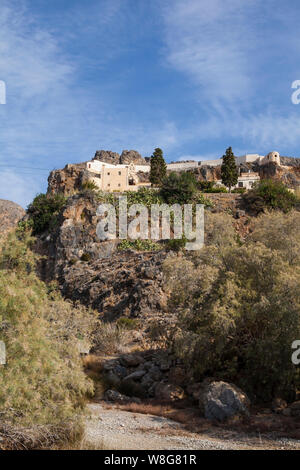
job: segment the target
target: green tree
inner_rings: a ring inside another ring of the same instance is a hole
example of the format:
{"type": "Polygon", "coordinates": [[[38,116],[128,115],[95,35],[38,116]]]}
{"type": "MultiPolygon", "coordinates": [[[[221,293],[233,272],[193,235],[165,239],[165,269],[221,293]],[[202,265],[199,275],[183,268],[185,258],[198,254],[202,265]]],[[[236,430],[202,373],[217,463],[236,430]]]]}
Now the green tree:
{"type": "Polygon", "coordinates": [[[172,172],[163,182],[161,190],[161,194],[164,200],[169,204],[177,203],[182,204],[190,203],[195,195],[197,190],[197,182],[194,174],[185,172],[181,173],[172,172]]]}
{"type": "Polygon", "coordinates": [[[222,182],[229,190],[229,192],[231,192],[231,188],[237,184],[238,180],[238,169],[236,163],[234,154],[231,147],[229,147],[226,151],[225,155],[223,155],[223,162],[221,168],[221,172],[222,182]]]}
{"type": "Polygon", "coordinates": [[[153,153],[150,160],[150,182],[154,185],[161,185],[163,181],[166,176],[167,167],[163,156],[163,152],[160,148],[156,148],[153,153]]]}

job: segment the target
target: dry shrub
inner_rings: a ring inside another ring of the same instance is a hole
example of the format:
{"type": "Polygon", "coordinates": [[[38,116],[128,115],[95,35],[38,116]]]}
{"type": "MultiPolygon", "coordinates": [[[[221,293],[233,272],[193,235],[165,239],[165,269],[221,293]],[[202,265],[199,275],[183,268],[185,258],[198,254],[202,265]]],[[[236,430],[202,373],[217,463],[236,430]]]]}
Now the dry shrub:
{"type": "Polygon", "coordinates": [[[128,329],[121,326],[115,323],[111,323],[99,322],[96,330],[94,336],[94,348],[97,353],[103,354],[126,353],[128,350],[128,346],[130,342],[132,334],[128,329]]]}
{"type": "Polygon", "coordinates": [[[49,449],[59,445],[63,445],[63,443],[68,443],[68,445],[76,445],[76,443],[81,441],[83,436],[83,427],[77,423],[66,422],[61,424],[60,426],[33,425],[29,427],[14,426],[10,424],[1,423],[0,428],[0,450],[22,450],[49,449]]]}
{"type": "Polygon", "coordinates": [[[207,420],[202,417],[199,409],[188,407],[185,401],[176,404],[163,402],[157,404],[157,400],[148,400],[141,403],[132,403],[116,405],[113,407],[115,408],[134,413],[137,413],[162,417],[172,420],[183,425],[186,430],[190,432],[199,432],[208,429],[211,425],[208,420],[207,420]]]}

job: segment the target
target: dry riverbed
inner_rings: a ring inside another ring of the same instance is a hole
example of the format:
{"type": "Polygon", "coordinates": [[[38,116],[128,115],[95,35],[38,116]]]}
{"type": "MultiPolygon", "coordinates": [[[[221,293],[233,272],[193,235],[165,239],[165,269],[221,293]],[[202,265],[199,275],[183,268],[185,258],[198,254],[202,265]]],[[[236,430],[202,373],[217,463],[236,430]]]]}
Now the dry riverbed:
{"type": "Polygon", "coordinates": [[[99,449],[118,450],[227,450],[250,449],[280,449],[300,450],[300,440],[281,438],[275,440],[267,436],[251,436],[228,430],[213,432],[197,434],[186,431],[181,424],[163,417],[121,410],[113,406],[108,409],[100,403],[93,403],[88,405],[89,414],[86,420],[86,427],[85,440],[87,444],[99,449]]]}

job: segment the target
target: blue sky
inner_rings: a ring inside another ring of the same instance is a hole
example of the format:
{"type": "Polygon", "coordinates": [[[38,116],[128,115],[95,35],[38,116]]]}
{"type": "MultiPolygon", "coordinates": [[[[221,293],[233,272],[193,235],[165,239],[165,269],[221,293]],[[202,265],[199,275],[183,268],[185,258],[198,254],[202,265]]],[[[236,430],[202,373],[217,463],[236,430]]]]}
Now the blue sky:
{"type": "Polygon", "coordinates": [[[120,152],[124,149],[137,149],[146,157],[158,146],[164,150],[166,160],[219,158],[230,144],[237,156],[246,153],[259,153],[263,155],[272,150],[277,150],[283,155],[300,156],[300,107],[291,103],[291,83],[300,78],[300,1],[260,0],[0,0],[0,80],[5,81],[7,88],[6,105],[0,105],[0,198],[14,200],[25,207],[37,193],[46,190],[48,170],[63,167],[67,163],[89,160],[99,148],[120,152]]]}

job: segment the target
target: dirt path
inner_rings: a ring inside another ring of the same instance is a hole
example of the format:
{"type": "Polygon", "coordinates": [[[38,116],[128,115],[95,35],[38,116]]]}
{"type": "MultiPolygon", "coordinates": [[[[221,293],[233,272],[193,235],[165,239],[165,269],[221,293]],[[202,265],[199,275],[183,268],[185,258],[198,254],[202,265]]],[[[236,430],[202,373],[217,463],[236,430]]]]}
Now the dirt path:
{"type": "Polygon", "coordinates": [[[116,408],[106,409],[100,404],[96,403],[88,405],[89,415],[86,421],[86,434],[85,439],[88,444],[95,446],[100,449],[119,450],[206,450],[265,449],[300,449],[300,441],[287,439],[272,440],[264,438],[248,437],[244,435],[229,433],[224,432],[224,436],[216,438],[209,434],[196,434],[185,431],[181,425],[166,418],[150,415],[129,412],[120,410],[116,408]]]}

